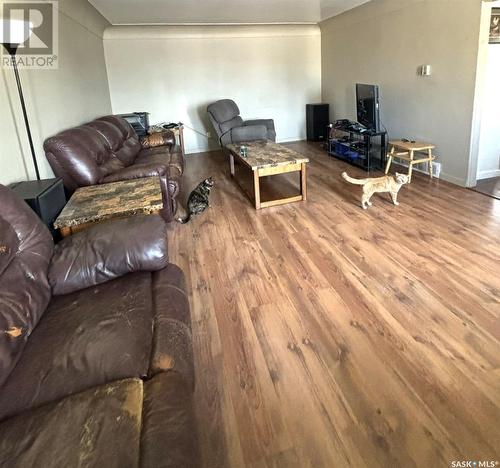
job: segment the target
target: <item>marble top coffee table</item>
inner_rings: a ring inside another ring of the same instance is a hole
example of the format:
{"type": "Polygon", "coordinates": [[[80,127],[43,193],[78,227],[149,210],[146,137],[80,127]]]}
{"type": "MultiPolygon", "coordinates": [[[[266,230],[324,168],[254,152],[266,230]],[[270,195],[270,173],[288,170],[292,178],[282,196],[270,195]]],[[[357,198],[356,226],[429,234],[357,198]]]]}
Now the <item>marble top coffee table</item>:
{"type": "Polygon", "coordinates": [[[54,223],[54,227],[60,230],[64,237],[86,228],[94,224],[114,218],[123,218],[141,214],[158,214],[163,207],[162,195],[159,177],[149,177],[92,186],[83,187],[76,190],[54,223]]]}
{"type": "Polygon", "coordinates": [[[255,142],[238,144],[230,144],[226,146],[230,155],[230,168],[232,177],[235,177],[234,158],[253,171],[254,183],[254,194],[255,208],[258,209],[300,201],[305,201],[307,198],[307,188],[306,165],[309,161],[309,159],[285,146],[280,145],[270,141],[259,141],[255,142]],[[300,172],[300,195],[262,202],[260,191],[260,177],[289,173],[292,172],[300,172]],[[246,158],[240,154],[240,150],[243,145],[247,148],[246,158]]]}

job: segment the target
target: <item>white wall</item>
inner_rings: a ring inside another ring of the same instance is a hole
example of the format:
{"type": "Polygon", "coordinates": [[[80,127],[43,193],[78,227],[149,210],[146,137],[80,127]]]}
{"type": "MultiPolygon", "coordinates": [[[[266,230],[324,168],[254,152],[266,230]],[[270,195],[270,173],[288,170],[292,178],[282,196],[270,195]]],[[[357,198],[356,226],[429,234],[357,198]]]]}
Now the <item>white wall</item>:
{"type": "MultiPolygon", "coordinates": [[[[59,1],[59,68],[55,70],[24,70],[20,71],[39,166],[42,178],[52,177],[52,172],[43,152],[43,140],[61,130],[74,126],[99,116],[111,113],[111,108],[102,41],[103,30],[110,24],[87,2],[78,0],[59,1]]],[[[0,183],[5,184],[35,177],[27,138],[12,69],[2,69],[0,73],[0,183]]]]}
{"type": "Polygon", "coordinates": [[[198,152],[217,147],[215,140],[207,141],[206,132],[214,133],[207,119],[206,108],[209,103],[222,98],[231,98],[238,102],[243,118],[275,118],[278,142],[305,139],[305,103],[319,101],[321,97],[321,73],[320,32],[318,26],[162,26],[156,27],[116,26],[106,29],[104,42],[113,113],[121,113],[145,110],[151,113],[151,122],[168,121],[182,121],[187,125],[186,136],[187,153],[198,152]]]}
{"type": "Polygon", "coordinates": [[[480,0],[374,0],[322,23],[322,78],[323,100],[332,104],[334,118],[355,118],[355,82],[380,84],[381,98],[381,117],[392,138],[406,137],[430,141],[437,145],[436,153],[442,165],[441,178],[462,185],[466,184],[469,162],[476,65],[478,55],[481,8],[480,0]],[[429,63],[434,69],[431,77],[422,77],[417,74],[418,66],[429,63]]]}
{"type": "Polygon", "coordinates": [[[486,79],[483,92],[483,102],[481,116],[481,126],[479,146],[478,166],[477,179],[482,179],[500,176],[500,45],[494,44],[488,45],[488,54],[486,75],[486,79]]]}

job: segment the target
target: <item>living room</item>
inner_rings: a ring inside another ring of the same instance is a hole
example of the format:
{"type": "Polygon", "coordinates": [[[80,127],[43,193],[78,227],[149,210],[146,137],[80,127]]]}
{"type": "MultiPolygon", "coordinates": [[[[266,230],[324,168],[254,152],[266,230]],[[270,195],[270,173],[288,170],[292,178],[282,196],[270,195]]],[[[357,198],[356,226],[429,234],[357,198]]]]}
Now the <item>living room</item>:
{"type": "Polygon", "coordinates": [[[498,427],[500,412],[500,314],[498,158],[493,65],[500,1],[462,0],[260,0],[248,3],[241,0],[75,0],[24,2],[2,2],[0,184],[0,279],[0,431],[0,466],[326,466],[496,466],[500,461],[498,427]],[[488,153],[490,188],[477,193],[484,154],[488,153]],[[362,84],[374,95],[362,104],[374,108],[360,113],[362,84]],[[14,42],[15,24],[22,24],[20,39],[14,42]]]}

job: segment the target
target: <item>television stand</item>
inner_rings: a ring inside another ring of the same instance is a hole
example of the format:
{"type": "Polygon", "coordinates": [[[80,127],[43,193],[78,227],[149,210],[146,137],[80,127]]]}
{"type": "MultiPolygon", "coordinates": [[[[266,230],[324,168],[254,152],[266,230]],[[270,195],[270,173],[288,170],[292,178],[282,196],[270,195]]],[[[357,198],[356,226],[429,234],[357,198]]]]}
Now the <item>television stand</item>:
{"type": "Polygon", "coordinates": [[[332,128],[328,142],[328,151],[329,155],[347,162],[363,169],[369,172],[373,170],[384,170],[386,165],[387,151],[387,132],[383,131],[360,131],[350,128],[332,128]],[[374,143],[375,138],[380,138],[380,151],[377,156],[374,143]]]}

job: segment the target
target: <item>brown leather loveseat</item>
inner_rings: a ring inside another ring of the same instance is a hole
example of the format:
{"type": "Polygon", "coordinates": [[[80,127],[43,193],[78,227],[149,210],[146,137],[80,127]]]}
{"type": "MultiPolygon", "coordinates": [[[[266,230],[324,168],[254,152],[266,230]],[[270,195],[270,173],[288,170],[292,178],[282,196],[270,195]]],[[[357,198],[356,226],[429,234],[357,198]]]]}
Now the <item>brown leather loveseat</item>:
{"type": "Polygon", "coordinates": [[[172,221],[177,208],[176,198],[179,192],[184,168],[184,159],[180,147],[175,144],[175,137],[172,131],[166,131],[164,136],[165,144],[151,148],[141,144],[137,135],[131,125],[121,117],[110,115],[98,119],[78,127],[69,129],[47,139],[43,145],[49,163],[56,176],[61,177],[67,190],[71,192],[79,187],[144,177],[159,176],[162,188],[164,206],[162,215],[166,221],[172,221]]]}
{"type": "Polygon", "coordinates": [[[101,224],[67,238],[55,246],[47,229],[26,204],[0,184],[0,466],[32,466],[55,467],[86,466],[125,467],[198,467],[196,438],[192,412],[193,366],[189,307],[182,271],[168,261],[166,224],[160,216],[142,216],[101,224]]]}

